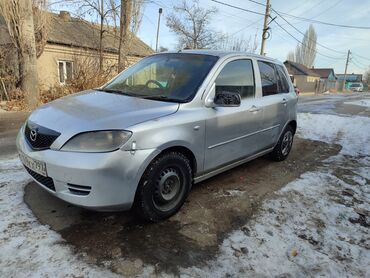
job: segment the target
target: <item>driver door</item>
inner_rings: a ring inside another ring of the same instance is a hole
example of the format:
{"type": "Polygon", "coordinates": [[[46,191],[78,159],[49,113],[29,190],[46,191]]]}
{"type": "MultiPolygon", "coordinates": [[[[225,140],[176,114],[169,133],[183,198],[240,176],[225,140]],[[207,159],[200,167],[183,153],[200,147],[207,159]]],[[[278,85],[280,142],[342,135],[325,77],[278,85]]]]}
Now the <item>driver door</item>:
{"type": "Polygon", "coordinates": [[[258,101],[255,97],[255,85],[252,60],[247,59],[241,59],[232,61],[225,65],[216,79],[216,95],[222,91],[238,93],[241,97],[241,104],[237,107],[220,107],[208,108],[209,112],[209,116],[206,121],[206,132],[205,171],[210,170],[231,162],[253,154],[259,151],[258,133],[262,128],[262,110],[258,101]]]}

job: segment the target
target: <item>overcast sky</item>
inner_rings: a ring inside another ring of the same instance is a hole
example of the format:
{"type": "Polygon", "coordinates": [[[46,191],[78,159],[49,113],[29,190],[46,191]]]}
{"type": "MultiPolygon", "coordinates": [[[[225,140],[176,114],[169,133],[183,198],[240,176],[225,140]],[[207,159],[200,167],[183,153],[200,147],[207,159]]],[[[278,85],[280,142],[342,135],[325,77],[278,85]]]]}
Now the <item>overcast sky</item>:
{"type": "MultiPolygon", "coordinates": [[[[317,54],[314,67],[333,67],[336,73],[344,73],[346,54],[349,48],[354,54],[353,59],[350,63],[348,72],[363,73],[370,64],[370,30],[352,29],[317,24],[313,24],[318,36],[318,42],[327,47],[343,53],[333,52],[318,45],[318,50],[321,54],[335,58],[333,59],[317,54]],[[363,56],[367,59],[362,58],[357,55],[363,56]]],[[[337,24],[361,26],[370,26],[370,0],[309,0],[271,0],[272,7],[276,10],[298,16],[337,24]]],[[[199,0],[200,5],[204,8],[215,7],[219,10],[212,20],[212,27],[220,32],[231,34],[237,33],[233,37],[254,38],[257,32],[258,52],[259,52],[263,22],[263,16],[250,13],[223,6],[208,0],[199,0]]],[[[150,46],[155,48],[155,42],[158,13],[158,8],[162,6],[163,10],[159,44],[172,50],[176,48],[177,41],[175,35],[165,26],[165,17],[170,13],[172,8],[179,0],[155,0],[146,5],[141,28],[137,35],[150,46]]],[[[275,24],[271,23],[271,36],[266,45],[266,52],[268,56],[281,60],[285,60],[289,51],[295,48],[297,42],[275,24]]],[[[264,13],[264,7],[245,0],[220,0],[233,5],[264,13]]],[[[310,24],[307,22],[285,17],[291,23],[304,33],[310,24]]],[[[275,19],[293,35],[301,41],[303,36],[281,19],[275,19]]],[[[256,0],[264,4],[265,0],[256,0]]]]}
{"type": "MultiPolygon", "coordinates": [[[[344,28],[323,25],[313,24],[318,36],[318,41],[321,45],[339,51],[335,52],[317,45],[318,53],[316,56],[315,67],[333,67],[336,73],[343,73],[348,49],[354,53],[350,62],[348,72],[362,73],[370,66],[370,29],[365,30],[344,28]]],[[[272,7],[279,12],[284,12],[296,16],[343,25],[370,26],[370,0],[271,0],[272,7]]],[[[256,35],[258,46],[257,52],[259,52],[263,22],[263,16],[239,10],[221,5],[210,0],[199,0],[200,6],[206,8],[216,7],[218,11],[211,21],[212,28],[222,33],[254,40],[256,35]]],[[[141,27],[138,34],[141,39],[154,49],[155,45],[158,15],[158,8],[164,8],[161,21],[159,45],[172,50],[176,50],[177,38],[166,26],[166,18],[171,12],[173,6],[182,0],[148,0],[145,9],[141,27]]],[[[284,61],[289,51],[295,48],[297,42],[274,23],[270,23],[271,35],[267,41],[265,51],[268,56],[284,61]]],[[[219,0],[230,4],[263,13],[264,7],[246,0],[219,0]]],[[[301,20],[284,17],[304,34],[310,23],[301,20]]],[[[303,35],[295,30],[280,18],[276,18],[277,22],[298,39],[302,40],[303,35]]],[[[255,0],[264,4],[266,0],[255,0]]]]}

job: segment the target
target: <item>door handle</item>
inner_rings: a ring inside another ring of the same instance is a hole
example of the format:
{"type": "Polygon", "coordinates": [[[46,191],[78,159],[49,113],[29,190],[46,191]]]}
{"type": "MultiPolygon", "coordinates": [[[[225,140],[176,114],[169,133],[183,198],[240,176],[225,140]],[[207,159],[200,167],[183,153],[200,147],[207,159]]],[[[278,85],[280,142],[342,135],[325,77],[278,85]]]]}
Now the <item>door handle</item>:
{"type": "Polygon", "coordinates": [[[247,111],[252,112],[256,112],[260,111],[260,108],[254,105],[252,105],[252,107],[247,111]]]}
{"type": "Polygon", "coordinates": [[[287,100],[284,98],[281,103],[285,105],[287,104],[287,100]]]}

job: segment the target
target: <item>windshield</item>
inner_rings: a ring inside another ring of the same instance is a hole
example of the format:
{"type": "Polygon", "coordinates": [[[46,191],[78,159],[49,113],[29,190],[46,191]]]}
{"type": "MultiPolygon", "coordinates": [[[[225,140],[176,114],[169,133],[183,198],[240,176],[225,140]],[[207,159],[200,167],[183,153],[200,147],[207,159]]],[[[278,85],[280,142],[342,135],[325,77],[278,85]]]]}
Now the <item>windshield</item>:
{"type": "Polygon", "coordinates": [[[361,87],[361,84],[351,84],[351,87],[361,87]]]}
{"type": "Polygon", "coordinates": [[[108,92],[119,93],[132,96],[164,101],[187,102],[193,98],[202,82],[219,57],[207,55],[191,54],[170,53],[151,56],[142,60],[117,76],[116,78],[100,90],[108,92]]]}

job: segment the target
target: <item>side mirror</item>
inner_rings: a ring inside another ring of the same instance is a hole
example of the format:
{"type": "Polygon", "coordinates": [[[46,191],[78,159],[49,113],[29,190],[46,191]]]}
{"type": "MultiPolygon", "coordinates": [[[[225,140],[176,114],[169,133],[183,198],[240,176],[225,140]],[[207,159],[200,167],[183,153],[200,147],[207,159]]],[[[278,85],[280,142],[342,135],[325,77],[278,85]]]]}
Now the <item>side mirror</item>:
{"type": "Polygon", "coordinates": [[[218,93],[216,93],[214,100],[214,102],[217,107],[236,107],[240,106],[241,102],[241,97],[239,93],[232,92],[228,91],[222,91],[218,93]]]}

